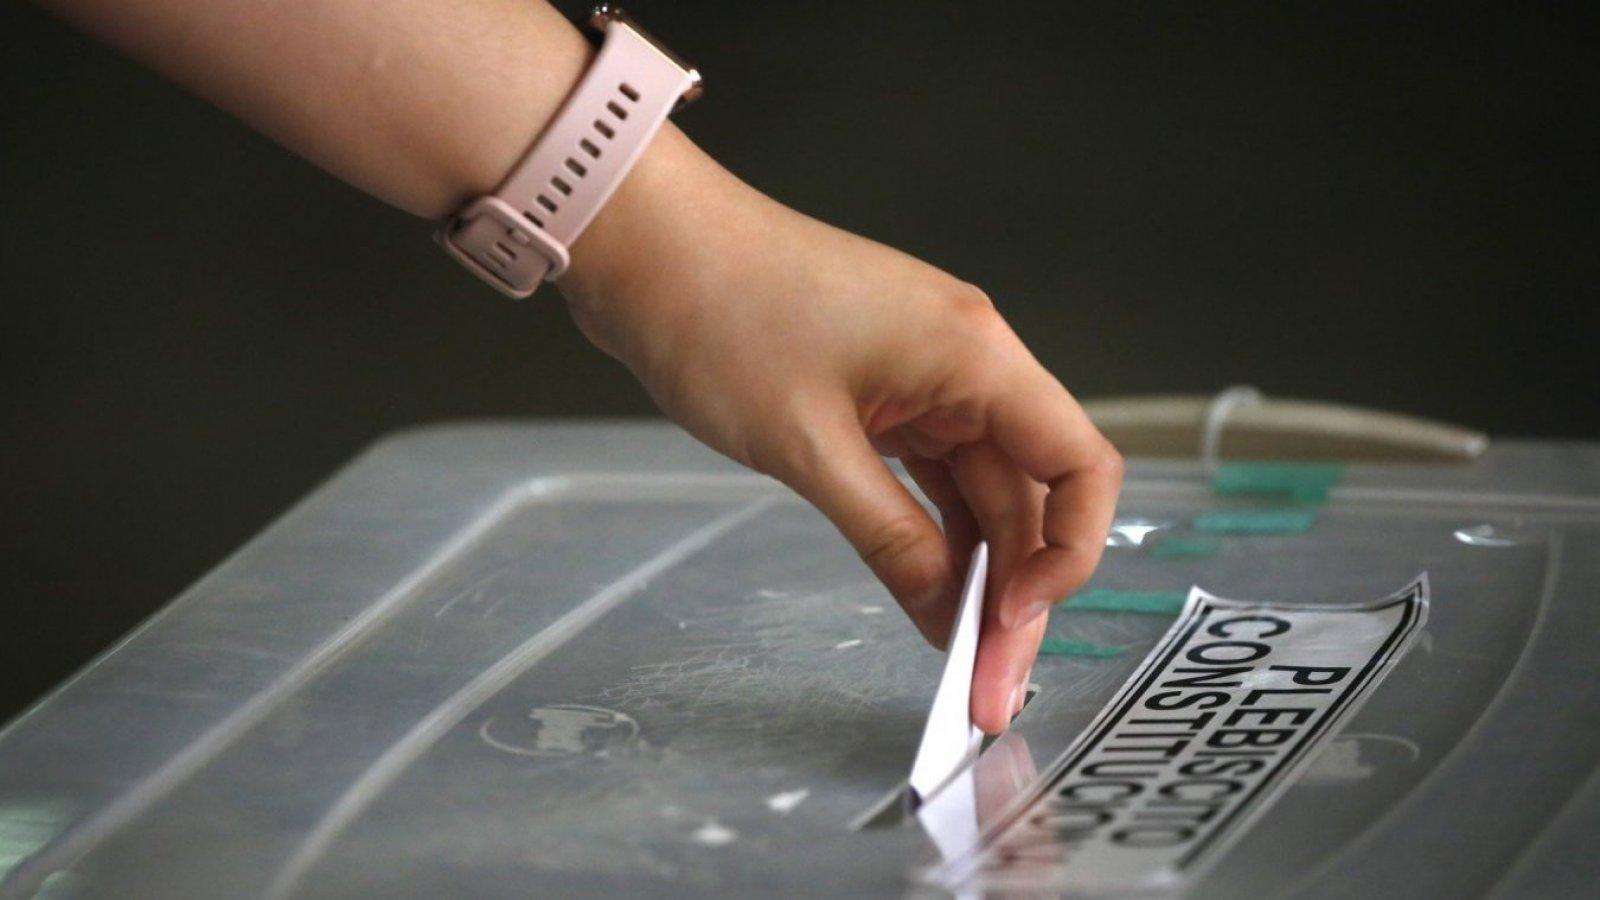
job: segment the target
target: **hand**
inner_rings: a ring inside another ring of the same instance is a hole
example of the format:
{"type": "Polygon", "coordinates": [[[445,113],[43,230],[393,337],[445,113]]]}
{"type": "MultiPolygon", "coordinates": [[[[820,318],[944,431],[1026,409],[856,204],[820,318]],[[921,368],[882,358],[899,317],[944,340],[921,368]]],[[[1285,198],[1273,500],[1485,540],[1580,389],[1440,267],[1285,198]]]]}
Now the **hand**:
{"type": "Polygon", "coordinates": [[[1121,459],[1063,387],[1038,364],[981,291],[902,253],[812,220],[739,183],[669,126],[659,135],[632,174],[573,250],[573,266],[560,282],[578,324],[591,341],[629,366],[664,411],[709,446],[794,488],[837,526],[930,642],[943,647],[953,621],[960,580],[979,536],[991,543],[992,565],[973,688],[972,717],[987,733],[1002,731],[1016,711],[1046,625],[1045,611],[1088,579],[1103,549],[1121,479],[1121,459]],[[941,514],[943,532],[879,456],[897,457],[941,514]]]}

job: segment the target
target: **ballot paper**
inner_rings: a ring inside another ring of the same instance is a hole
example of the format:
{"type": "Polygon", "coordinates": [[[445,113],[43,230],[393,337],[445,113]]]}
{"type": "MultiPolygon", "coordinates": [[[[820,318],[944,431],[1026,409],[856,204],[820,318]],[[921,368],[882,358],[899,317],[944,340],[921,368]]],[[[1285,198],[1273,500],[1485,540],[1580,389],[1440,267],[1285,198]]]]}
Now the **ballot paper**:
{"type": "Polygon", "coordinates": [[[972,681],[983,611],[988,562],[988,544],[980,542],[974,551],[958,609],[945,666],[911,770],[909,802],[914,807],[930,801],[976,753],[982,742],[982,731],[972,724],[970,712],[972,681]]]}

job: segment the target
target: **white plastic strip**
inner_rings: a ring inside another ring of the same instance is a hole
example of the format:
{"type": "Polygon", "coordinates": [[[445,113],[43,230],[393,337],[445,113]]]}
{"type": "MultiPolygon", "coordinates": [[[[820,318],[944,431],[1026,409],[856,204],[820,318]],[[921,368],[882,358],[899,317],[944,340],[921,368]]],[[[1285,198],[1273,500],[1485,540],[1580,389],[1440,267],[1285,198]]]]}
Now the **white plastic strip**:
{"type": "Polygon", "coordinates": [[[1226,388],[1214,398],[1207,409],[1201,432],[1200,458],[1205,471],[1214,475],[1218,469],[1223,429],[1227,418],[1236,407],[1260,405],[1264,398],[1263,394],[1253,386],[1239,385],[1226,388]]]}

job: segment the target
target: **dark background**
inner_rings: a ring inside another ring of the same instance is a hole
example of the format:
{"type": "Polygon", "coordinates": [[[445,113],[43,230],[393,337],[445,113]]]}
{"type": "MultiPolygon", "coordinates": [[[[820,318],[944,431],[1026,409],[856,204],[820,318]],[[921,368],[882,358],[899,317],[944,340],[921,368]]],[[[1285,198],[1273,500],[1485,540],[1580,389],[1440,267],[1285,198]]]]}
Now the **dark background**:
{"type": "MultiPolygon", "coordinates": [[[[1388,4],[989,3],[882,0],[876,3],[637,2],[629,7],[708,75],[708,98],[678,121],[738,174],[799,209],[913,252],[985,287],[1042,360],[1081,396],[1160,391],[1205,392],[1246,381],[1275,394],[1351,402],[1460,422],[1498,434],[1595,438],[1596,148],[1580,134],[1596,117],[1595,31],[1572,13],[1534,6],[1418,13],[1388,4]]],[[[429,226],[375,203],[34,9],[11,0],[0,5],[0,408],[5,416],[0,475],[0,720],[22,707],[194,580],[379,435],[417,423],[471,417],[644,416],[654,411],[623,370],[582,342],[553,293],[512,303],[474,282],[428,242],[429,226]]]]}

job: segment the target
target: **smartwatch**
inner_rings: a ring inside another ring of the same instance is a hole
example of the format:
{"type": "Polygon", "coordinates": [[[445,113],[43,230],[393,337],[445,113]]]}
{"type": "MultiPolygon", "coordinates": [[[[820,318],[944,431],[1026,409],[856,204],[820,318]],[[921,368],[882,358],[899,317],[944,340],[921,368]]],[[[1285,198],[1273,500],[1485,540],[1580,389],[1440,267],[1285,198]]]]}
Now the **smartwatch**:
{"type": "Polygon", "coordinates": [[[528,153],[492,194],[480,197],[443,223],[434,236],[448,253],[500,292],[518,298],[531,295],[543,280],[556,280],[569,265],[569,249],[611,196],[671,112],[701,94],[701,76],[636,25],[621,9],[600,5],[591,15],[588,24],[603,35],[603,42],[585,76],[528,153]]]}

